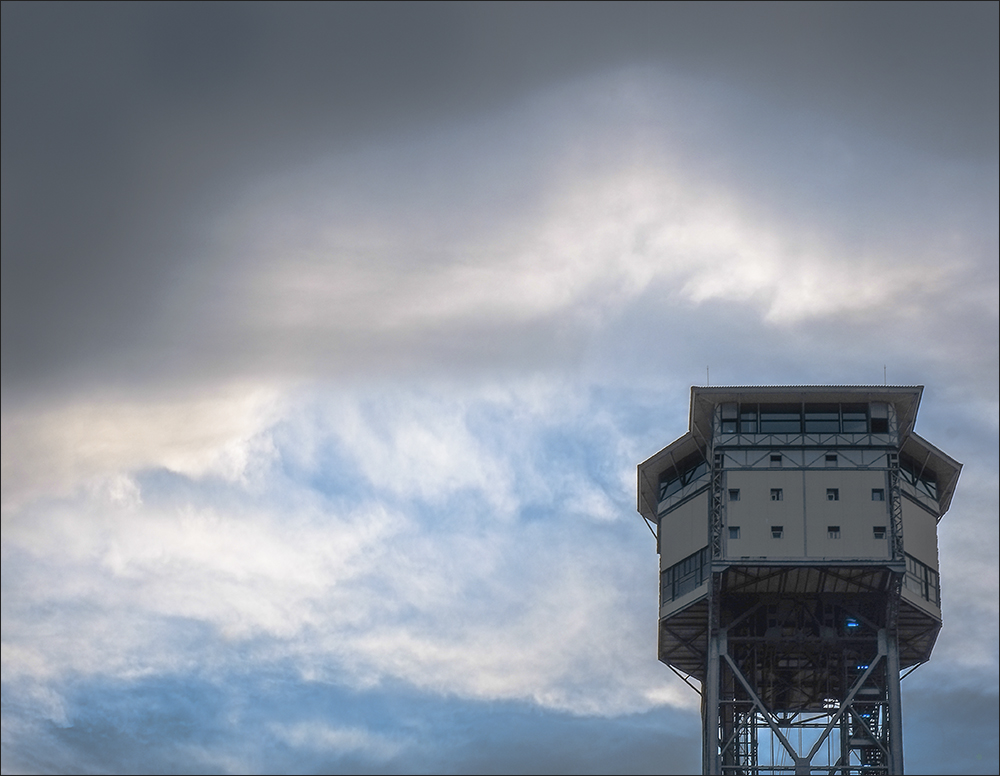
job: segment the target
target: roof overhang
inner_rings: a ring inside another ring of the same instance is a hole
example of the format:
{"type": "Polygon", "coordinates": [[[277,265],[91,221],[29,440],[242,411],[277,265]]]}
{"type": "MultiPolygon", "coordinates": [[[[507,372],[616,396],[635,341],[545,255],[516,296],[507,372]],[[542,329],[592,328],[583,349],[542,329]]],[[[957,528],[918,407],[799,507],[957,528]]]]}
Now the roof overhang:
{"type": "Polygon", "coordinates": [[[938,504],[939,510],[938,519],[944,515],[949,509],[963,465],[915,433],[911,433],[905,440],[900,451],[919,463],[923,469],[933,471],[936,477],[938,489],[938,504]]]}
{"type": "Polygon", "coordinates": [[[706,440],[711,434],[713,409],[717,404],[734,402],[757,403],[859,403],[882,402],[894,405],[899,426],[901,440],[911,433],[924,386],[734,386],[704,387],[692,386],[689,421],[690,432],[706,440]]]}
{"type": "Polygon", "coordinates": [[[637,509],[643,517],[652,522],[656,522],[658,500],[659,476],[664,469],[676,464],[694,453],[704,452],[704,447],[694,435],[688,432],[643,462],[638,465],[638,500],[637,509]]]}

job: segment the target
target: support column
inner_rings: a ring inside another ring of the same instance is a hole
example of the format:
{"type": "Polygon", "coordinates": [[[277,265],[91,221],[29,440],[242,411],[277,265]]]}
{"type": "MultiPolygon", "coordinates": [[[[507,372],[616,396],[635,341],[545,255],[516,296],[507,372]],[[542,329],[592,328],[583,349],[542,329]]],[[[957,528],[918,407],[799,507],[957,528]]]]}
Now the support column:
{"type": "Polygon", "coordinates": [[[709,602],[709,620],[706,675],[703,694],[703,776],[716,776],[721,773],[721,765],[719,753],[720,687],[721,655],[726,651],[725,634],[719,627],[720,583],[720,575],[713,573],[711,581],[712,592],[709,602]]]}
{"type": "Polygon", "coordinates": [[[707,673],[703,699],[705,706],[703,717],[704,731],[703,775],[708,776],[716,776],[721,773],[719,758],[720,672],[720,648],[721,634],[714,629],[709,636],[707,673]]]}
{"type": "Polygon", "coordinates": [[[902,776],[904,772],[903,765],[901,700],[900,677],[900,666],[897,635],[894,627],[885,630],[887,699],[888,703],[888,751],[889,755],[888,772],[896,776],[902,776]]]}

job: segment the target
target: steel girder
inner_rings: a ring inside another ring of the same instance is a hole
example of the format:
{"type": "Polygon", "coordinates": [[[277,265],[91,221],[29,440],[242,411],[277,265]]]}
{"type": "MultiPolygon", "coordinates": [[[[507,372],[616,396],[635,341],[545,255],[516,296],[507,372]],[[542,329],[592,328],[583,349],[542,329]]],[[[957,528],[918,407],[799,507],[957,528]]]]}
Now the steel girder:
{"type": "Polygon", "coordinates": [[[902,760],[898,644],[891,621],[892,609],[886,593],[858,597],[805,595],[725,598],[718,575],[713,585],[703,699],[703,769],[705,774],[902,774],[902,760]]]}

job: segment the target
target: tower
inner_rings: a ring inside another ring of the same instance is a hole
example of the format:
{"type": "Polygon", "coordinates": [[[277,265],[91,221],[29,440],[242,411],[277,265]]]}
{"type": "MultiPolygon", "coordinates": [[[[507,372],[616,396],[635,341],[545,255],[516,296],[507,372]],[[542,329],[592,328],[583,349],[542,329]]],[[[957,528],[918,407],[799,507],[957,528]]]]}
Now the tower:
{"type": "Polygon", "coordinates": [[[655,531],[660,562],[659,658],[694,688],[693,679],[701,683],[704,774],[903,774],[900,675],[928,660],[941,627],[936,526],[950,504],[962,465],[912,431],[923,386],[692,387],[688,432],[638,466],[638,511],[655,531]]]}

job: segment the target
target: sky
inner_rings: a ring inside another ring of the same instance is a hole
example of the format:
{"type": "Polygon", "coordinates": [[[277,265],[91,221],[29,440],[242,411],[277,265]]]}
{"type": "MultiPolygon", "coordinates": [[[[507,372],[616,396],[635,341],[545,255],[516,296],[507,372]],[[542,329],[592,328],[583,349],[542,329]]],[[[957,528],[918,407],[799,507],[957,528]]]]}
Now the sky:
{"type": "Polygon", "coordinates": [[[657,571],[656,543],[636,510],[636,465],[686,432],[691,385],[924,385],[916,432],[965,465],[939,536],[944,625],[931,661],[903,680],[904,754],[909,774],[998,772],[998,7],[997,3],[68,4],[2,3],[2,769],[4,773],[692,773],[700,770],[699,696],[656,659],[657,571]]]}

